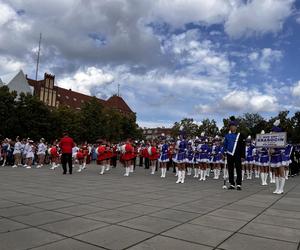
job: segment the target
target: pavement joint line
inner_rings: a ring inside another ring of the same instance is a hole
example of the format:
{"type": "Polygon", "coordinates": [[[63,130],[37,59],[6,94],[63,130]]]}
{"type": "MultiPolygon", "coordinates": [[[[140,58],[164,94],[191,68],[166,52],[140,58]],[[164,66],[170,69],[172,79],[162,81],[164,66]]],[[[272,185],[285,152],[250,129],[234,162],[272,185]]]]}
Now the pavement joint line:
{"type": "Polygon", "coordinates": [[[294,184],[290,189],[273,202],[267,207],[265,208],[253,218],[247,222],[247,223],[237,230],[231,235],[217,245],[213,250],[217,249],[220,246],[234,235],[237,235],[235,234],[240,233],[241,230],[248,225],[254,220],[270,208],[280,200],[288,194],[288,192],[289,192],[296,188],[299,184],[294,184]]]}
{"type": "Polygon", "coordinates": [[[274,240],[276,241],[289,243],[298,244],[298,242],[290,241],[289,240],[277,239],[269,237],[258,235],[260,236],[249,233],[242,232],[238,232],[238,234],[246,235],[255,237],[265,239],[274,240]]]}
{"type": "MultiPolygon", "coordinates": [[[[213,212],[226,206],[234,203],[238,201],[248,197],[257,193],[261,192],[261,190],[258,191],[253,193],[252,193],[235,201],[212,210],[206,213],[202,214],[199,216],[192,219],[188,220],[173,227],[169,228],[168,229],[161,232],[157,234],[154,234],[150,239],[155,237],[157,236],[161,236],[165,237],[165,235],[161,235],[164,233],[175,228],[183,225],[188,223],[193,220],[197,219],[203,216],[213,212]]],[[[136,245],[138,245],[139,244],[134,244],[126,248],[123,249],[127,249],[136,245]]],[[[187,241],[185,240],[174,237],[174,239],[178,239],[182,241],[187,241]]],[[[223,191],[226,192],[232,192],[229,190],[223,191]]],[[[194,243],[201,245],[201,242],[200,244],[196,242],[191,242],[194,243]]],[[[214,247],[215,250],[218,247],[211,246],[209,247],[214,247]]]]}

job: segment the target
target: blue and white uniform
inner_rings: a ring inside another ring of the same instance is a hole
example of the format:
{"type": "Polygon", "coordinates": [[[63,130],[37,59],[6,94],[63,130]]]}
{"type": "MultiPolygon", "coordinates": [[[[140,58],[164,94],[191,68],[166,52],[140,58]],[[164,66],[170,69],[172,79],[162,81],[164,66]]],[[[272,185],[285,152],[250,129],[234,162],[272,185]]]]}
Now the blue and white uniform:
{"type": "Polygon", "coordinates": [[[187,146],[187,142],[184,140],[178,140],[176,146],[177,154],[176,152],[174,159],[172,160],[176,163],[182,163],[186,162],[186,156],[187,146]]]}
{"type": "Polygon", "coordinates": [[[194,147],[190,144],[188,144],[187,153],[187,161],[185,162],[192,164],[194,163],[194,147]]]}
{"type": "Polygon", "coordinates": [[[211,151],[211,147],[206,143],[202,144],[201,144],[199,152],[200,153],[199,156],[198,162],[205,163],[209,162],[211,151]]]}
{"type": "Polygon", "coordinates": [[[253,164],[255,162],[254,157],[255,152],[255,148],[253,144],[248,144],[250,145],[246,145],[245,152],[245,162],[244,160],[243,164],[253,164]]]}
{"type": "Polygon", "coordinates": [[[224,163],[223,158],[223,147],[220,145],[214,145],[212,148],[212,163],[216,163],[216,164],[220,163],[224,163]]]}
{"type": "Polygon", "coordinates": [[[290,165],[292,161],[291,160],[291,155],[293,148],[293,146],[289,144],[284,148],[286,149],[282,150],[282,165],[284,166],[288,166],[290,165]]]}
{"type": "Polygon", "coordinates": [[[161,162],[169,162],[169,154],[168,150],[169,148],[168,144],[164,143],[166,144],[164,144],[161,146],[161,150],[160,155],[158,161],[161,162]]]}
{"type": "Polygon", "coordinates": [[[256,151],[258,152],[257,156],[258,154],[258,164],[256,165],[263,166],[269,166],[270,162],[269,152],[267,148],[262,148],[256,151]]]}

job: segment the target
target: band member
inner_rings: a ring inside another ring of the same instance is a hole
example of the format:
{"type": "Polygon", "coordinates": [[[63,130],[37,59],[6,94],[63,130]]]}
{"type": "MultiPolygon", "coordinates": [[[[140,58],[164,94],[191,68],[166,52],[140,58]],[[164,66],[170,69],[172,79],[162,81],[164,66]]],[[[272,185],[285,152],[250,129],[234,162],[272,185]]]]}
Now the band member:
{"type": "Polygon", "coordinates": [[[167,165],[168,161],[169,163],[169,146],[166,142],[166,140],[163,135],[162,140],[162,144],[160,146],[160,155],[158,160],[160,164],[161,172],[161,178],[165,178],[166,177],[167,165]]]}
{"type": "Polygon", "coordinates": [[[113,155],[112,147],[111,146],[110,142],[106,142],[105,147],[106,145],[106,152],[105,150],[106,155],[105,164],[105,171],[109,171],[110,169],[110,162],[113,155]]]}
{"type": "Polygon", "coordinates": [[[210,146],[208,144],[208,140],[205,136],[204,132],[202,133],[201,134],[201,144],[199,152],[200,153],[199,158],[200,173],[200,177],[199,181],[204,181],[206,180],[208,163],[209,163],[209,157],[211,150],[210,146]]]}
{"type": "MultiPolygon", "coordinates": [[[[270,163],[269,150],[266,148],[257,148],[256,151],[256,155],[260,156],[259,157],[258,160],[258,164],[256,164],[260,166],[260,172],[262,184],[264,186],[269,184],[267,184],[267,180],[269,169],[269,161],[270,163]]],[[[261,134],[265,134],[265,131],[263,130],[262,129],[261,134]]]]}
{"type": "Polygon", "coordinates": [[[80,149],[79,149],[75,155],[75,157],[76,161],[74,162],[78,162],[79,166],[78,170],[77,171],[77,172],[81,172],[83,169],[84,158],[85,156],[82,148],[80,149]]]}
{"type": "Polygon", "coordinates": [[[90,153],[91,149],[87,143],[86,141],[82,146],[81,148],[83,155],[82,170],[86,168],[86,165],[90,162],[89,157],[90,157],[90,153]]]}
{"type": "Polygon", "coordinates": [[[39,168],[43,167],[44,162],[45,160],[45,156],[47,148],[45,144],[44,143],[44,138],[41,138],[40,143],[38,145],[38,149],[37,153],[38,159],[38,163],[37,168],[39,168]]]}
{"type": "Polygon", "coordinates": [[[103,140],[101,140],[99,145],[96,150],[97,154],[97,164],[100,165],[100,175],[103,175],[106,167],[106,162],[107,158],[106,151],[106,146],[103,140]]]}
{"type": "Polygon", "coordinates": [[[115,143],[112,147],[112,153],[111,162],[111,166],[114,168],[116,168],[117,164],[117,157],[118,151],[118,147],[115,143]]]}
{"type": "Polygon", "coordinates": [[[286,146],[284,150],[282,150],[282,165],[284,166],[285,172],[285,178],[287,181],[289,174],[289,167],[292,162],[291,157],[292,152],[293,150],[293,146],[289,144],[287,145],[286,146]]]}
{"type": "Polygon", "coordinates": [[[59,151],[58,147],[56,143],[53,143],[53,144],[49,149],[50,160],[52,167],[49,169],[53,170],[58,167],[59,167],[59,151]]]}
{"type": "Polygon", "coordinates": [[[237,132],[237,130],[238,122],[236,121],[234,116],[233,116],[231,117],[230,118],[229,126],[230,132],[225,136],[224,145],[224,152],[226,153],[227,159],[229,178],[229,180],[230,184],[229,189],[235,189],[235,184],[237,189],[237,190],[241,190],[242,180],[242,174],[241,165],[242,157],[244,160],[245,156],[245,142],[241,134],[237,132]],[[236,169],[237,176],[236,181],[234,179],[234,169],[236,169]]]}
{"type": "Polygon", "coordinates": [[[212,152],[212,159],[214,175],[214,179],[219,179],[219,178],[221,171],[221,165],[223,162],[223,156],[222,152],[223,150],[221,145],[220,144],[220,140],[219,136],[216,136],[214,139],[213,143],[212,152]]]}
{"type": "Polygon", "coordinates": [[[21,155],[22,145],[19,139],[19,137],[17,137],[16,140],[14,147],[13,156],[14,154],[14,163],[13,168],[15,168],[19,166],[21,166],[21,155]]]}
{"type": "MultiPolygon", "coordinates": [[[[255,147],[254,146],[252,143],[251,136],[249,135],[246,140],[245,159],[243,163],[244,169],[246,170],[247,178],[248,179],[252,179],[252,171],[254,160],[255,147]]],[[[242,172],[242,179],[243,181],[243,176],[244,174],[242,170],[242,172]]]]}
{"type": "Polygon", "coordinates": [[[32,163],[33,163],[35,148],[33,144],[33,142],[34,141],[30,140],[28,141],[28,145],[26,153],[26,167],[27,169],[31,169],[32,163]]]}
{"type": "Polygon", "coordinates": [[[131,143],[131,140],[129,139],[127,139],[126,143],[121,147],[121,151],[122,155],[121,157],[124,162],[125,172],[124,176],[128,177],[130,172],[130,167],[133,165],[132,160],[133,160],[135,156],[134,151],[134,149],[131,143]]]}
{"type": "Polygon", "coordinates": [[[194,152],[195,152],[192,140],[190,140],[188,141],[187,152],[187,160],[186,162],[187,174],[189,177],[192,173],[193,166],[194,160],[194,152]]]}
{"type": "Polygon", "coordinates": [[[176,154],[174,160],[175,163],[178,168],[178,178],[176,182],[177,183],[184,183],[185,179],[185,167],[186,159],[187,143],[185,139],[184,138],[184,134],[183,127],[181,127],[180,130],[180,135],[179,139],[176,144],[176,154]]]}
{"type": "Polygon", "coordinates": [[[148,148],[148,151],[150,163],[151,174],[153,175],[155,174],[157,159],[159,158],[159,154],[157,149],[156,144],[153,140],[151,144],[148,148]]]}
{"type": "MultiPolygon", "coordinates": [[[[270,150],[270,164],[271,168],[273,168],[275,172],[275,182],[276,188],[274,192],[272,193],[277,194],[283,194],[284,191],[283,191],[285,183],[285,178],[284,167],[282,164],[282,148],[273,148],[271,149],[270,150]]],[[[276,120],[273,125],[272,132],[282,132],[282,130],[279,126],[280,124],[280,120],[276,120]]]]}
{"type": "Polygon", "coordinates": [[[7,137],[2,144],[1,148],[3,161],[2,167],[4,167],[6,165],[7,159],[8,154],[10,147],[9,139],[7,137]]]}
{"type": "Polygon", "coordinates": [[[194,151],[195,149],[194,156],[194,174],[193,178],[199,178],[199,168],[200,152],[201,146],[200,141],[198,137],[196,137],[195,142],[194,151]]]}

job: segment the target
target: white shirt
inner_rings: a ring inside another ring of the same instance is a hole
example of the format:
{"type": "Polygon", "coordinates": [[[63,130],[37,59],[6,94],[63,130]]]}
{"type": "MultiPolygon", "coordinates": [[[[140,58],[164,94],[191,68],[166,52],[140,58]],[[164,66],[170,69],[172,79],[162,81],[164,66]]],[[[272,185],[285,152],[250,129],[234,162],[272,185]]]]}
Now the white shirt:
{"type": "Polygon", "coordinates": [[[14,148],[13,154],[15,155],[16,154],[20,154],[22,150],[22,146],[21,141],[20,143],[19,141],[15,143],[14,148]]]}
{"type": "Polygon", "coordinates": [[[37,155],[44,154],[44,156],[47,149],[46,145],[44,143],[40,143],[38,146],[38,150],[37,155]]]}

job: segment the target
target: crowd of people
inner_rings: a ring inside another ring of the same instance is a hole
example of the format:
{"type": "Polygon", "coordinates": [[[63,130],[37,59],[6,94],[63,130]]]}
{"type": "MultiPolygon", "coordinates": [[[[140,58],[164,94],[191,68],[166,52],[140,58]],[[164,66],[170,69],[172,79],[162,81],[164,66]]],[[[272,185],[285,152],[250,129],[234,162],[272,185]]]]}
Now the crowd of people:
{"type": "MultiPolygon", "coordinates": [[[[150,141],[134,141],[130,139],[119,143],[112,143],[106,140],[98,140],[96,144],[83,143],[77,146],[66,132],[61,140],[55,140],[51,145],[41,138],[39,142],[35,142],[29,138],[23,140],[18,137],[14,140],[6,138],[1,144],[1,152],[0,163],[2,167],[9,166],[13,168],[22,167],[28,169],[33,167],[40,168],[48,166],[51,171],[62,165],[64,174],[68,173],[65,165],[69,164],[69,173],[72,174],[73,167],[79,173],[86,169],[88,164],[95,163],[100,167],[100,176],[109,171],[111,167],[115,168],[118,161],[125,168],[124,176],[128,176],[135,171],[136,166],[145,167],[153,176],[160,168],[161,178],[166,178],[167,171],[171,169],[177,177],[176,183],[185,183],[187,176],[205,181],[209,178],[219,180],[222,172],[223,180],[229,177],[230,189],[236,189],[241,190],[241,184],[244,178],[248,179],[261,178],[261,185],[268,185],[268,177],[270,183],[275,183],[276,187],[275,194],[282,194],[286,178],[299,174],[300,156],[300,146],[288,144],[283,148],[257,148],[251,135],[244,139],[240,136],[240,151],[235,143],[239,140],[239,135],[236,131],[237,124],[231,123],[229,134],[222,138],[217,135],[213,137],[207,137],[204,132],[194,138],[185,138],[184,131],[181,131],[177,139],[167,138],[162,134],[160,138],[150,141]],[[239,158],[234,157],[238,152],[239,158]],[[233,177],[237,176],[236,183],[233,177]]],[[[279,125],[277,120],[272,131],[279,132],[279,125]]]]}

